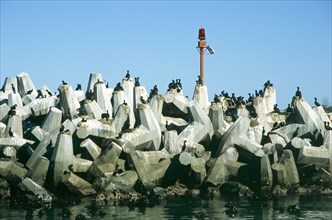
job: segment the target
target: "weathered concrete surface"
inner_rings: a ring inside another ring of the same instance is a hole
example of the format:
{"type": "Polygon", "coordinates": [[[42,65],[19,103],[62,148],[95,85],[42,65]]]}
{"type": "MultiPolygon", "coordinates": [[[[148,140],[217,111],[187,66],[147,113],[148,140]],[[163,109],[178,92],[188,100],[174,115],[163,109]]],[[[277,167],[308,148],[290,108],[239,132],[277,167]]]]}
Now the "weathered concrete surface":
{"type": "Polygon", "coordinates": [[[283,187],[287,186],[288,184],[288,179],[285,165],[284,165],[280,163],[273,163],[271,167],[273,175],[273,179],[274,183],[283,187]]]}
{"type": "Polygon", "coordinates": [[[97,103],[101,109],[103,113],[104,113],[108,112],[111,116],[113,113],[113,109],[111,103],[111,96],[109,96],[109,95],[106,90],[107,90],[106,86],[104,83],[100,82],[101,83],[95,83],[94,88],[94,99],[97,103]]]}
{"type": "Polygon", "coordinates": [[[288,181],[287,182],[291,185],[295,185],[299,184],[299,175],[297,169],[292,152],[293,151],[288,150],[284,150],[282,156],[280,160],[280,163],[284,165],[286,169],[288,181]]]}
{"type": "Polygon", "coordinates": [[[72,169],[73,169],[72,171],[76,173],[85,173],[89,170],[92,165],[93,161],[88,160],[86,159],[80,158],[76,156],[76,157],[73,158],[73,165],[72,169]]]}
{"type": "Polygon", "coordinates": [[[159,162],[160,163],[154,164],[152,165],[145,162],[140,159],[139,151],[135,151],[129,155],[129,158],[130,162],[136,171],[145,188],[148,189],[152,189],[152,188],[161,184],[163,177],[164,179],[165,173],[171,162],[170,159],[166,159],[159,162]]]}
{"type": "Polygon", "coordinates": [[[10,183],[17,184],[20,182],[26,177],[28,170],[26,169],[20,164],[16,162],[6,159],[4,159],[0,158],[0,176],[1,176],[8,180],[10,183]]]}
{"type": "Polygon", "coordinates": [[[318,147],[310,146],[302,146],[300,149],[299,155],[297,161],[297,163],[302,164],[320,164],[325,165],[329,162],[330,158],[329,151],[325,146],[318,147]]]}
{"type": "Polygon", "coordinates": [[[87,92],[91,90],[92,92],[94,89],[94,87],[95,83],[99,82],[103,82],[103,79],[102,74],[98,73],[91,73],[89,77],[89,81],[88,84],[86,92],[87,90],[87,92]]]}
{"type": "Polygon", "coordinates": [[[16,161],[17,160],[16,155],[16,149],[14,147],[10,146],[7,146],[3,148],[2,151],[3,154],[5,158],[7,158],[13,161],[16,161]]]}
{"type": "Polygon", "coordinates": [[[60,98],[60,107],[63,114],[63,117],[66,119],[72,119],[74,115],[76,115],[78,114],[77,109],[81,106],[75,97],[73,90],[71,86],[66,84],[63,84],[58,87],[60,98]]]}
{"type": "Polygon", "coordinates": [[[17,115],[14,115],[8,119],[8,122],[6,128],[6,134],[8,134],[7,138],[8,137],[10,136],[9,133],[9,128],[13,134],[13,137],[16,137],[23,138],[23,130],[21,117],[17,115]]]}
{"type": "Polygon", "coordinates": [[[273,183],[273,176],[271,168],[270,161],[268,155],[265,155],[261,157],[261,161],[260,166],[261,164],[261,171],[260,169],[261,175],[261,191],[264,192],[269,192],[272,187],[273,183]]]}
{"type": "Polygon", "coordinates": [[[267,86],[264,92],[264,96],[263,96],[264,98],[267,112],[272,112],[274,110],[274,106],[276,103],[276,88],[273,86],[267,86]]]}
{"type": "Polygon", "coordinates": [[[43,157],[39,157],[33,167],[28,171],[27,176],[37,184],[38,184],[41,186],[43,186],[45,182],[49,166],[50,162],[47,158],[43,157]]]}
{"type": "Polygon", "coordinates": [[[303,96],[301,99],[299,99],[295,100],[295,109],[298,114],[300,114],[301,117],[305,123],[305,126],[301,127],[298,131],[299,136],[301,136],[310,133],[313,135],[316,130],[321,131],[325,129],[323,121],[320,118],[307,102],[305,100],[303,96]]]}
{"type": "Polygon", "coordinates": [[[225,162],[225,157],[224,155],[220,155],[216,160],[213,167],[208,175],[208,177],[206,181],[208,183],[210,183],[215,186],[218,186],[222,184],[226,181],[228,180],[228,173],[226,169],[224,164],[225,162]]]}
{"type": "Polygon", "coordinates": [[[107,148],[103,150],[101,155],[95,159],[95,160],[88,171],[90,175],[97,176],[103,176],[104,174],[105,173],[114,172],[116,168],[117,161],[122,151],[122,149],[117,143],[113,142],[111,142],[107,148]]]}
{"type": "Polygon", "coordinates": [[[130,77],[128,78],[124,78],[122,81],[122,86],[125,92],[127,100],[128,100],[128,103],[131,109],[134,109],[134,83],[132,78],[130,77]]]}
{"type": "Polygon", "coordinates": [[[9,110],[10,110],[10,107],[5,103],[4,103],[0,105],[0,121],[5,122],[3,121],[7,118],[9,110]]]}
{"type": "Polygon", "coordinates": [[[135,117],[133,112],[128,105],[124,104],[120,104],[122,105],[119,105],[115,114],[113,122],[116,133],[118,134],[122,131],[127,129],[131,129],[134,127],[135,123],[135,117]]]}
{"type": "Polygon", "coordinates": [[[32,144],[30,145],[34,144],[34,141],[31,141],[26,139],[20,138],[16,138],[11,137],[7,138],[0,138],[0,148],[2,148],[8,146],[14,147],[17,150],[19,150],[20,147],[26,144],[32,144]]]}
{"type": "Polygon", "coordinates": [[[44,121],[43,122],[41,127],[44,131],[49,132],[50,132],[57,128],[61,125],[62,113],[62,111],[54,107],[51,107],[44,121]]]}
{"type": "Polygon", "coordinates": [[[60,133],[55,144],[49,167],[50,171],[51,178],[52,184],[55,188],[61,180],[65,171],[69,173],[69,166],[73,164],[73,146],[72,137],[70,133],[66,132],[64,133],[60,133]]]}
{"type": "Polygon", "coordinates": [[[206,85],[196,84],[193,96],[193,100],[197,101],[205,113],[208,113],[208,108],[210,105],[210,103],[208,99],[208,91],[206,85]]]}
{"type": "Polygon", "coordinates": [[[95,100],[85,100],[84,107],[89,117],[92,119],[100,120],[101,118],[102,113],[103,113],[101,109],[95,100]]]}
{"type": "Polygon", "coordinates": [[[165,148],[171,156],[173,156],[180,153],[182,150],[182,148],[179,141],[178,140],[178,135],[176,131],[174,130],[170,130],[172,131],[166,131],[164,135],[164,146],[165,148]]]}
{"type": "Polygon", "coordinates": [[[74,194],[81,197],[97,194],[93,187],[90,183],[71,172],[67,172],[69,173],[65,174],[61,180],[61,181],[67,188],[70,191],[74,194]]]}
{"type": "Polygon", "coordinates": [[[133,188],[138,179],[138,176],[136,172],[134,171],[126,171],[118,175],[112,176],[111,177],[107,182],[106,186],[102,188],[107,192],[112,192],[116,191],[129,192],[134,191],[133,188]]]}
{"type": "Polygon", "coordinates": [[[86,138],[90,135],[98,137],[107,138],[109,138],[115,135],[116,133],[114,126],[108,125],[110,124],[105,124],[99,121],[93,120],[88,120],[85,122],[80,122],[77,129],[77,136],[82,139],[84,139],[86,138]]]}
{"type": "Polygon", "coordinates": [[[174,107],[175,105],[176,110],[181,112],[185,114],[188,114],[187,107],[189,104],[189,102],[187,98],[180,93],[177,92],[173,90],[171,90],[167,92],[164,97],[165,98],[165,102],[166,106],[168,104],[170,105],[171,103],[174,107]]]}
{"type": "Polygon", "coordinates": [[[214,133],[215,133],[220,129],[224,129],[226,132],[226,126],[224,118],[224,114],[223,110],[222,105],[221,103],[212,103],[209,108],[209,113],[208,115],[213,127],[214,133]]]}
{"type": "Polygon", "coordinates": [[[44,202],[51,202],[52,200],[52,195],[43,187],[38,184],[29,178],[27,176],[23,181],[18,184],[18,188],[30,199],[38,201],[38,200],[44,202]]]}
{"type": "Polygon", "coordinates": [[[265,154],[264,153],[262,149],[263,147],[259,144],[258,144],[254,141],[250,140],[246,135],[246,131],[248,130],[250,121],[249,118],[243,117],[239,117],[231,127],[227,130],[222,139],[216,151],[216,155],[220,155],[227,151],[231,146],[237,145],[246,150],[256,155],[257,156],[261,157],[265,154]]]}
{"type": "Polygon", "coordinates": [[[138,108],[139,104],[145,104],[143,103],[142,103],[141,99],[142,97],[145,101],[148,100],[149,95],[148,94],[146,88],[143,86],[135,86],[134,89],[134,107],[135,109],[138,108]]]}
{"type": "Polygon", "coordinates": [[[166,124],[164,116],[162,115],[163,105],[165,101],[165,97],[162,95],[156,95],[152,97],[149,103],[149,105],[152,111],[153,112],[156,119],[159,123],[160,127],[161,127],[166,124]]]}
{"type": "Polygon", "coordinates": [[[86,139],[82,142],[81,141],[80,147],[85,148],[87,153],[87,159],[92,158],[90,159],[95,160],[99,155],[100,157],[101,151],[100,147],[91,140],[91,139],[88,138],[86,139]]]}
{"type": "Polygon", "coordinates": [[[25,72],[21,72],[21,73],[17,75],[17,83],[16,90],[18,87],[18,91],[21,97],[22,97],[30,90],[32,90],[32,94],[33,93],[37,95],[36,89],[29,75],[25,72]]]}

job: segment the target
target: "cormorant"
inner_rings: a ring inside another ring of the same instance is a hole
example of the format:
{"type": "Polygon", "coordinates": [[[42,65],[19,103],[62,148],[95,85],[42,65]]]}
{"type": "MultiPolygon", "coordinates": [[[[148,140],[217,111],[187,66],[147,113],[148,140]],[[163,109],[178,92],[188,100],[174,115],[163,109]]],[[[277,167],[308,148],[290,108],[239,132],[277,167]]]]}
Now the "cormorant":
{"type": "Polygon", "coordinates": [[[63,132],[65,127],[63,126],[65,125],[61,124],[59,131],[61,134],[63,132]]]}
{"type": "Polygon", "coordinates": [[[314,103],[317,107],[320,106],[321,106],[319,102],[318,102],[316,97],[313,99],[315,100],[314,103]]]}
{"type": "Polygon", "coordinates": [[[10,109],[8,112],[8,116],[10,117],[14,115],[16,115],[16,110],[17,104],[14,104],[10,109]]]}
{"type": "Polygon", "coordinates": [[[14,135],[11,129],[12,129],[10,126],[8,131],[9,137],[14,137],[14,135]]]}
{"type": "Polygon", "coordinates": [[[293,138],[297,137],[299,128],[298,126],[292,136],[292,138],[293,138]]]}
{"type": "Polygon", "coordinates": [[[33,90],[34,89],[31,89],[27,91],[26,94],[31,94],[33,90]]]}
{"type": "Polygon", "coordinates": [[[50,91],[46,89],[47,92],[49,96],[52,96],[53,95],[50,91]]]}
{"type": "Polygon", "coordinates": [[[299,86],[297,86],[297,92],[296,90],[295,96],[299,97],[300,99],[302,96],[302,94],[300,90],[299,86]]]}
{"type": "Polygon", "coordinates": [[[37,91],[38,95],[37,95],[36,99],[41,98],[43,98],[43,94],[39,88],[37,91]]]}
{"type": "Polygon", "coordinates": [[[200,76],[198,76],[198,80],[196,80],[196,84],[198,84],[202,85],[202,80],[200,76]]]}
{"type": "Polygon", "coordinates": [[[107,122],[110,117],[109,111],[107,109],[106,113],[102,113],[101,116],[102,119],[106,119],[107,122]]]}
{"type": "Polygon", "coordinates": [[[78,90],[82,90],[81,84],[77,84],[77,86],[75,90],[78,91],[78,90]]]}
{"type": "Polygon", "coordinates": [[[63,79],[62,81],[62,85],[67,85],[67,81],[66,83],[63,79]]]}
{"type": "Polygon", "coordinates": [[[286,110],[286,112],[291,113],[293,112],[293,108],[292,108],[291,104],[288,104],[288,106],[286,110]]]}
{"type": "Polygon", "coordinates": [[[326,121],[324,121],[324,125],[326,130],[332,130],[332,127],[330,126],[330,122],[326,121]]]}
{"type": "Polygon", "coordinates": [[[123,87],[122,87],[120,82],[119,81],[114,89],[114,91],[124,91],[123,87]]]}
{"type": "Polygon", "coordinates": [[[135,87],[136,87],[140,86],[139,77],[135,77],[135,85],[134,83],[135,87]]]}
{"type": "Polygon", "coordinates": [[[279,113],[280,113],[280,109],[276,106],[278,105],[276,103],[274,106],[274,112],[279,113]]]}
{"type": "Polygon", "coordinates": [[[145,101],[142,95],[140,99],[140,100],[142,104],[147,104],[147,103],[146,99],[145,101]]]}
{"type": "Polygon", "coordinates": [[[216,93],[214,96],[214,102],[216,103],[220,103],[221,102],[218,95],[216,93]]]}
{"type": "Polygon", "coordinates": [[[131,76],[130,75],[129,70],[127,70],[127,72],[125,76],[125,80],[129,80],[131,76]]]}
{"type": "Polygon", "coordinates": [[[258,97],[259,95],[258,91],[256,89],[255,91],[255,96],[258,97]]]}
{"type": "Polygon", "coordinates": [[[11,84],[13,93],[15,94],[16,92],[16,88],[15,90],[14,84],[11,84]]]}

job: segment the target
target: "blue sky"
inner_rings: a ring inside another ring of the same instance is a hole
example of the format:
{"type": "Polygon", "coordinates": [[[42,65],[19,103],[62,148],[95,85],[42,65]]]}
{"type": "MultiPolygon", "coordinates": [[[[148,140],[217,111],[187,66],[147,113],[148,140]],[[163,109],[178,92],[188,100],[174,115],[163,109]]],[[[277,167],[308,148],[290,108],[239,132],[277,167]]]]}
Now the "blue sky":
{"type": "Polygon", "coordinates": [[[300,86],[303,95],[312,106],[316,96],[320,102],[326,97],[332,104],[331,41],[331,1],[154,1],[1,1],[1,58],[0,69],[2,85],[6,77],[13,77],[22,72],[28,72],[37,88],[46,85],[53,91],[57,89],[63,79],[74,87],[80,82],[85,90],[91,72],[100,72],[113,88],[123,77],[129,69],[133,77],[140,77],[140,81],[149,91],[156,83],[160,93],[166,92],[168,84],[173,79],[181,78],[185,95],[192,96],[199,69],[199,55],[196,48],[198,29],[203,26],[206,30],[207,43],[213,47],[216,53],[205,57],[205,83],[208,88],[210,99],[223,90],[247,98],[249,92],[253,93],[255,89],[261,89],[265,81],[270,80],[277,89],[277,102],[280,108],[286,108],[295,93],[296,86],[300,86]]]}

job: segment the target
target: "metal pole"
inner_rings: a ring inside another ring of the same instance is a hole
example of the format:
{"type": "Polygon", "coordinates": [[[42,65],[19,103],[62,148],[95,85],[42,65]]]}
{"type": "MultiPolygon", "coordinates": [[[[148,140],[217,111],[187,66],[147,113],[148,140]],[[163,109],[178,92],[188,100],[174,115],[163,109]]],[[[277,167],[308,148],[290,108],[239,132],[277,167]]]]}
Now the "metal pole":
{"type": "Polygon", "coordinates": [[[202,83],[203,86],[204,84],[204,47],[200,47],[200,76],[202,83]]]}

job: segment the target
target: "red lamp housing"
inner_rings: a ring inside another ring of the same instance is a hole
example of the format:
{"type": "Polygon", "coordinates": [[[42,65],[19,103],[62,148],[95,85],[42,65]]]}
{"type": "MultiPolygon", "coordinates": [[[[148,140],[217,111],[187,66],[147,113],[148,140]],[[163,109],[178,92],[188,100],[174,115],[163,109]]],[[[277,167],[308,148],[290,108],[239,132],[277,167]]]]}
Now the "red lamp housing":
{"type": "Polygon", "coordinates": [[[199,30],[199,34],[198,39],[201,40],[205,40],[206,39],[205,34],[205,29],[204,28],[200,28],[199,30]]]}

